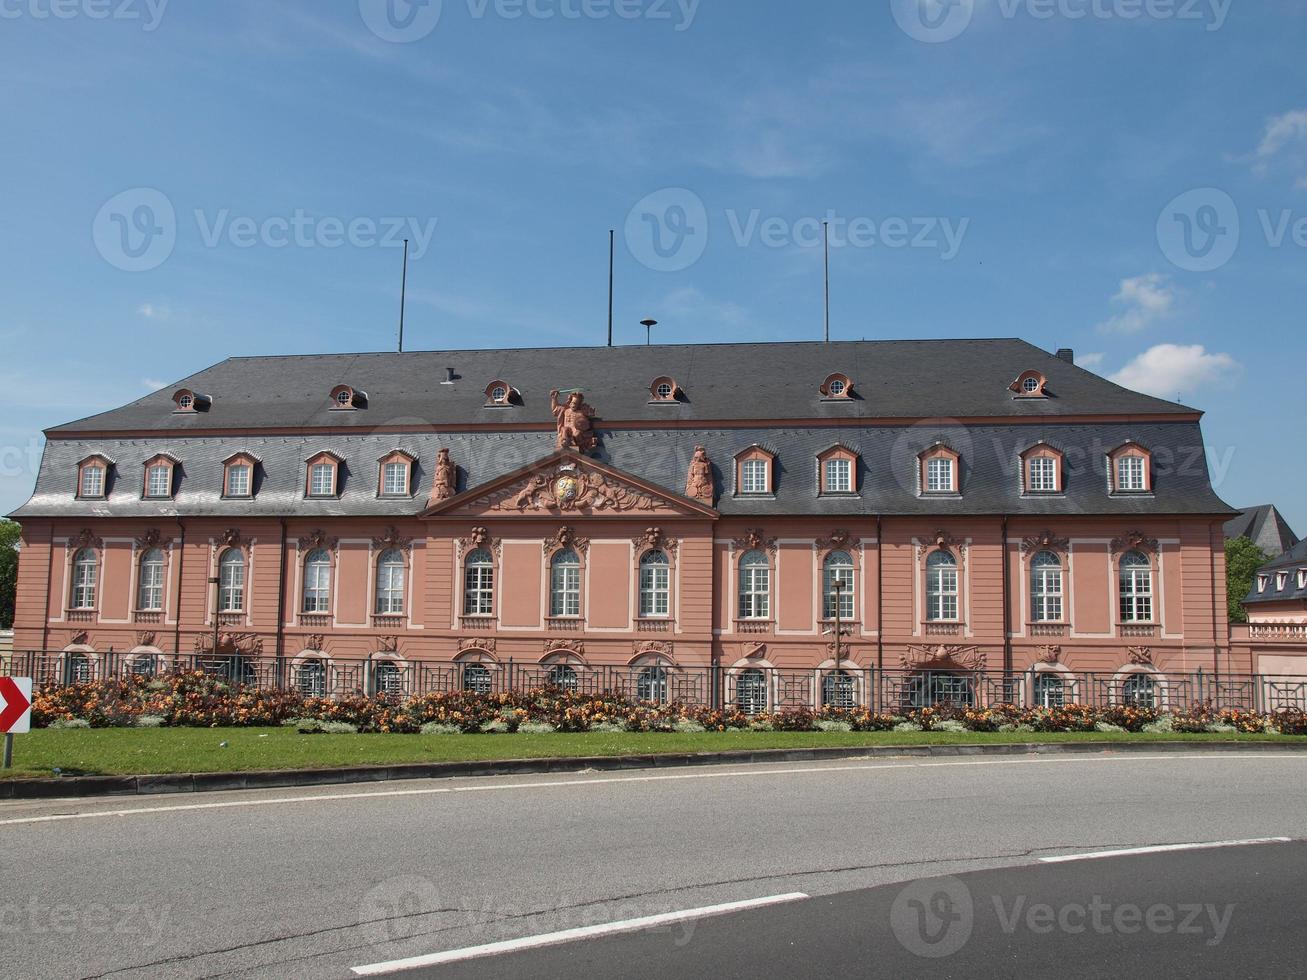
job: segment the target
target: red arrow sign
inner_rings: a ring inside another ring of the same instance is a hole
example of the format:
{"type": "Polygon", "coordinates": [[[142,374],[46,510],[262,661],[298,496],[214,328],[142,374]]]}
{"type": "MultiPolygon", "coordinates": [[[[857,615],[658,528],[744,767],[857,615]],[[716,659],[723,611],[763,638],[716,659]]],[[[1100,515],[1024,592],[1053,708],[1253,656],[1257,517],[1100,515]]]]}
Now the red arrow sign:
{"type": "Polygon", "coordinates": [[[27,733],[30,729],[30,717],[32,681],[28,678],[0,677],[0,734],[14,734],[27,733]]]}

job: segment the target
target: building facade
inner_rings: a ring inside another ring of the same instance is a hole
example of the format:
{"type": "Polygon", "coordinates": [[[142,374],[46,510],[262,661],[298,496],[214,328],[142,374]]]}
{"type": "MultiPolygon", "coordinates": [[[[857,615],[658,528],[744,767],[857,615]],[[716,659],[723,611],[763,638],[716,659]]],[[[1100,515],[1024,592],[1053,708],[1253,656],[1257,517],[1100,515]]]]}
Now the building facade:
{"type": "Polygon", "coordinates": [[[33,498],[12,516],[22,524],[15,657],[66,678],[238,659],[246,678],[324,691],[407,691],[545,683],[630,684],[634,694],[749,701],[756,707],[817,700],[823,683],[846,692],[874,676],[1091,675],[1130,685],[1168,672],[1251,673],[1254,663],[1231,648],[1226,615],[1222,528],[1233,512],[1211,489],[1197,411],[1124,389],[1076,366],[1069,350],[1053,355],[1015,339],[440,352],[232,359],[114,411],[50,430],[33,498]]]}

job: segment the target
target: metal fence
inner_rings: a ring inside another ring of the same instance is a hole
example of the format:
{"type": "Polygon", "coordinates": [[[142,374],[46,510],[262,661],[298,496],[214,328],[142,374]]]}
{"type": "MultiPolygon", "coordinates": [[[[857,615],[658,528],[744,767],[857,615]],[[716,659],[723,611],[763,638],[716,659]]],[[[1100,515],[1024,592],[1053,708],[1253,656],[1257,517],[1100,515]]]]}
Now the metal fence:
{"type": "Polygon", "coordinates": [[[1146,669],[1109,673],[1041,669],[1017,673],[863,668],[842,670],[647,666],[628,667],[407,660],[383,657],[357,661],[323,657],[273,658],[246,655],[98,653],[64,652],[18,652],[0,666],[0,673],[33,678],[38,685],[61,685],[132,676],[154,677],[177,672],[199,672],[232,684],[295,692],[316,697],[386,694],[401,697],[461,692],[492,694],[553,688],[589,696],[615,695],[637,701],[737,709],[750,713],[819,709],[824,706],[892,713],[935,705],[980,707],[999,704],[1053,707],[1075,704],[1100,708],[1126,704],[1172,711],[1199,705],[1267,712],[1285,708],[1307,709],[1307,676],[1160,672],[1146,669]]]}

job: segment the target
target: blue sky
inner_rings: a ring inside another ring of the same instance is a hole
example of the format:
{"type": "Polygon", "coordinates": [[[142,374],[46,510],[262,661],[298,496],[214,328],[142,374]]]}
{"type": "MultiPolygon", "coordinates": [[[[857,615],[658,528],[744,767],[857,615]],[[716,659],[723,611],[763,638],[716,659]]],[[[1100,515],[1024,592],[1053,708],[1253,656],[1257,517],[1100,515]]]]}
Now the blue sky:
{"type": "Polygon", "coordinates": [[[1220,493],[1234,505],[1275,501],[1300,533],[1307,533],[1302,392],[1307,302],[1307,10],[1295,0],[953,0],[812,3],[754,0],[362,0],[197,3],[193,0],[0,0],[1,143],[0,326],[6,411],[0,421],[0,513],[16,508],[31,490],[42,428],[119,405],[229,355],[391,349],[395,339],[401,237],[411,237],[409,348],[603,343],[606,326],[607,229],[617,228],[617,340],[642,342],[641,318],[655,317],[658,341],[817,339],[822,331],[820,220],[834,222],[832,332],[835,338],[1019,336],[1050,349],[1068,345],[1101,374],[1202,408],[1220,493]]]}

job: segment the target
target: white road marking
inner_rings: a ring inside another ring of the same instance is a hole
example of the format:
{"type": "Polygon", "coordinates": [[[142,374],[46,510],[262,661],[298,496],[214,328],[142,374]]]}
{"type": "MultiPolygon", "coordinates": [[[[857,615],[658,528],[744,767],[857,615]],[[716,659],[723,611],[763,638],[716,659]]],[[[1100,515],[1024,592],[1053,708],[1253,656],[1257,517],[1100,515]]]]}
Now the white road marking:
{"type": "MultiPolygon", "coordinates": [[[[649,783],[703,779],[756,778],[854,771],[875,771],[949,767],[1145,762],[1203,759],[1250,759],[1307,762],[1307,754],[1168,753],[1164,755],[1098,755],[1055,757],[1032,757],[946,761],[874,763],[833,766],[806,766],[772,769],[715,771],[711,768],[697,771],[635,776],[596,775],[592,777],[512,783],[449,785],[412,789],[335,793],[152,806],[0,819],[0,827],[115,817],[296,804],[555,788],[604,786],[612,784],[649,783]]],[[[42,803],[83,804],[88,801],[74,799],[14,802],[6,807],[42,803]]]]}
{"type": "Polygon", "coordinates": [[[809,899],[806,893],[795,892],[625,920],[550,933],[367,965],[352,967],[352,973],[362,976],[374,976],[423,967],[457,962],[552,946],[610,935],[628,933],[741,911],[809,899]]]}
{"type": "Polygon", "coordinates": [[[1239,840],[1230,840],[1211,842],[1199,842],[1149,846],[1065,855],[1048,856],[1038,859],[1044,863],[1057,863],[1146,854],[1234,847],[1263,844],[1292,842],[1290,837],[1270,837],[1239,840]]]}

